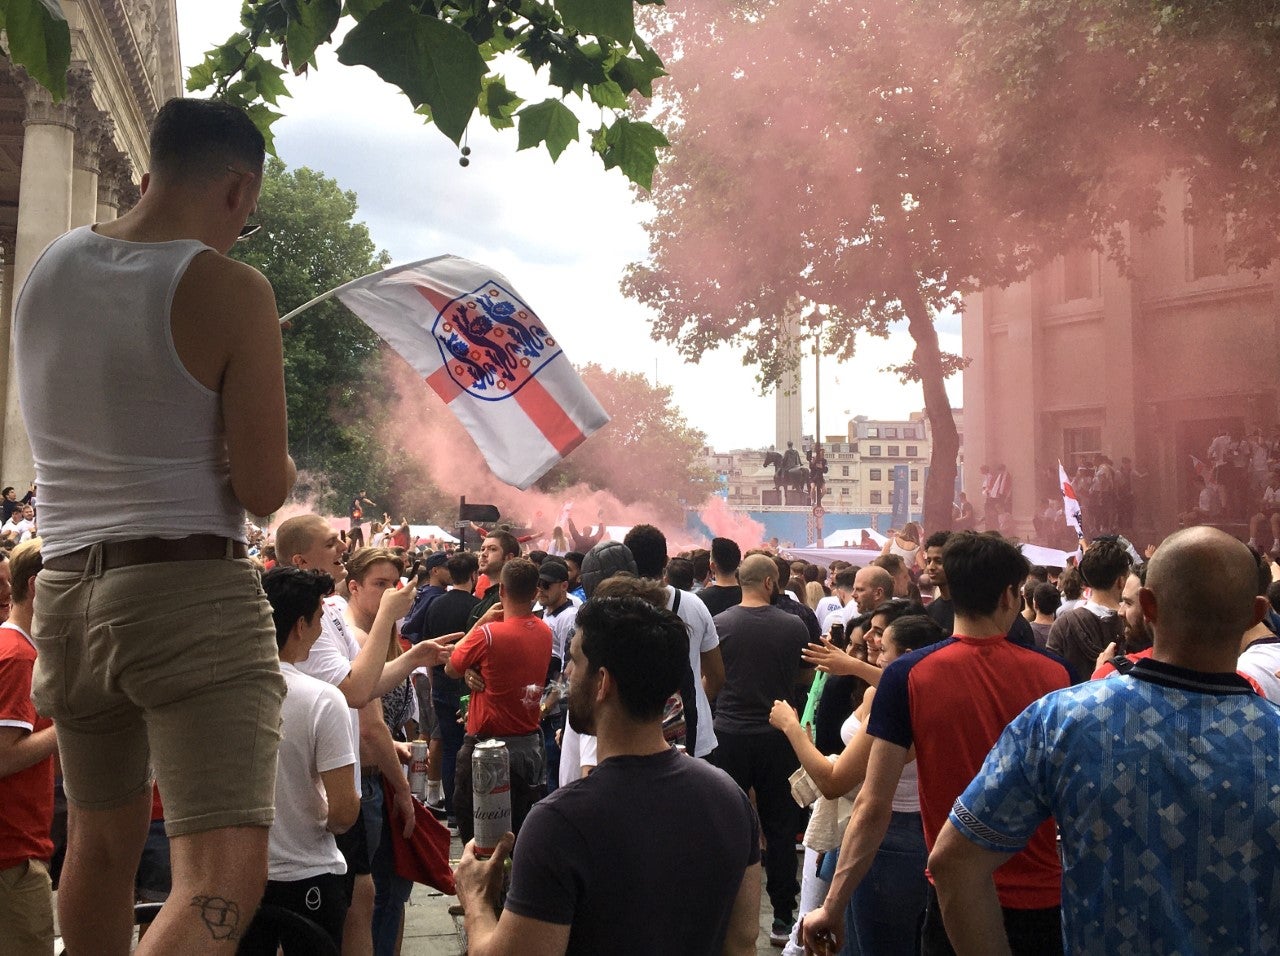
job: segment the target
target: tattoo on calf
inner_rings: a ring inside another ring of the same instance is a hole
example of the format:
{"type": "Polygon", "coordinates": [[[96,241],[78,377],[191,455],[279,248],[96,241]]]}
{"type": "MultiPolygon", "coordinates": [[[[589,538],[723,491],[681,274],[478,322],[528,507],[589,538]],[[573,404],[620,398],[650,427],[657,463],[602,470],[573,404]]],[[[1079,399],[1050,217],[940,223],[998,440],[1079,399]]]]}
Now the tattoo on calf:
{"type": "Polygon", "coordinates": [[[199,909],[201,918],[215,940],[234,940],[239,938],[238,929],[241,911],[235,902],[218,896],[194,896],[190,905],[195,908],[199,909]]]}

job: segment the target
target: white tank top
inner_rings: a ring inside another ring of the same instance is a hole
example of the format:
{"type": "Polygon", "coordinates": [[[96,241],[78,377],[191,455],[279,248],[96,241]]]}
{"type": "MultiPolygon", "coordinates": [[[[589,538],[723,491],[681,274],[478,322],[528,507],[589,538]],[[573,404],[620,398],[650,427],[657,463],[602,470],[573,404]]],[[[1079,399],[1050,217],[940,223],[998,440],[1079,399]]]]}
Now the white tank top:
{"type": "Polygon", "coordinates": [[[102,236],[86,225],[54,240],[36,263],[15,305],[13,336],[19,394],[39,486],[39,525],[46,559],[104,541],[211,534],[245,541],[244,513],[231,488],[219,394],[196,381],[182,365],[171,335],[170,310],[176,286],[194,256],[211,247],[193,239],[141,244],[102,236]]]}
{"type": "MultiPolygon", "coordinates": [[[[892,811],[898,812],[920,813],[918,787],[917,763],[913,758],[904,767],[892,801],[892,811]]],[[[840,732],[841,738],[846,748],[862,724],[855,715],[851,714],[842,725],[840,732]]]]}

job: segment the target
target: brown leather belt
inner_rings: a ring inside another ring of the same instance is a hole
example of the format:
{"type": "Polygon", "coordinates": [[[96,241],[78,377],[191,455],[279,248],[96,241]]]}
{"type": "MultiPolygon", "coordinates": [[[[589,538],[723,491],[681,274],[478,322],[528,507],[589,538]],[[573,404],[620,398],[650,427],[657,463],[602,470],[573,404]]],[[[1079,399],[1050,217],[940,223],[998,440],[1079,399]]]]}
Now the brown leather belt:
{"type": "MultiPolygon", "coordinates": [[[[136,565],[168,562],[221,559],[228,555],[228,538],[210,534],[198,534],[178,539],[146,538],[101,543],[102,571],[136,565]]],[[[43,563],[44,568],[57,571],[82,571],[86,568],[93,545],[67,554],[46,559],[43,563]]],[[[231,542],[231,555],[236,558],[247,557],[247,546],[240,542],[231,542]]]]}

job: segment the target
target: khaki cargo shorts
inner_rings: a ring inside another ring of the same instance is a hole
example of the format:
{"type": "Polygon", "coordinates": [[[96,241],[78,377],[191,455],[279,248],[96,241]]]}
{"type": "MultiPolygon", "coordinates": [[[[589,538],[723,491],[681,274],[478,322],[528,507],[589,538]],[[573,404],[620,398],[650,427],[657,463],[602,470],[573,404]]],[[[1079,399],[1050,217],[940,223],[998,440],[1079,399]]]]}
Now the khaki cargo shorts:
{"type": "Polygon", "coordinates": [[[56,722],[67,800],[85,809],[110,809],[124,804],[148,789],[154,771],[165,809],[166,830],[171,837],[231,826],[268,826],[273,822],[276,763],[285,684],[280,672],[271,611],[256,570],[249,560],[230,558],[135,565],[101,571],[96,545],[83,571],[42,570],[36,579],[34,635],[38,651],[32,694],[39,711],[56,722]]]}

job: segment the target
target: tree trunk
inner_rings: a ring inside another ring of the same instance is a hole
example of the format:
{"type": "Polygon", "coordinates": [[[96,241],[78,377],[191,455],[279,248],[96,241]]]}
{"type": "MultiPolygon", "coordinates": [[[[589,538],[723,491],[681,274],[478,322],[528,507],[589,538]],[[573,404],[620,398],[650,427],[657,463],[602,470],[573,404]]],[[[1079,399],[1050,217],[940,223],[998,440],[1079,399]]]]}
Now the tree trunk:
{"type": "Polygon", "coordinates": [[[914,282],[915,275],[911,272],[904,280],[900,300],[908,317],[908,329],[915,343],[914,360],[922,385],[926,412],[932,431],[932,445],[929,471],[924,491],[922,517],[926,534],[951,528],[959,443],[957,430],[946,390],[938,338],[930,310],[914,282]]]}

